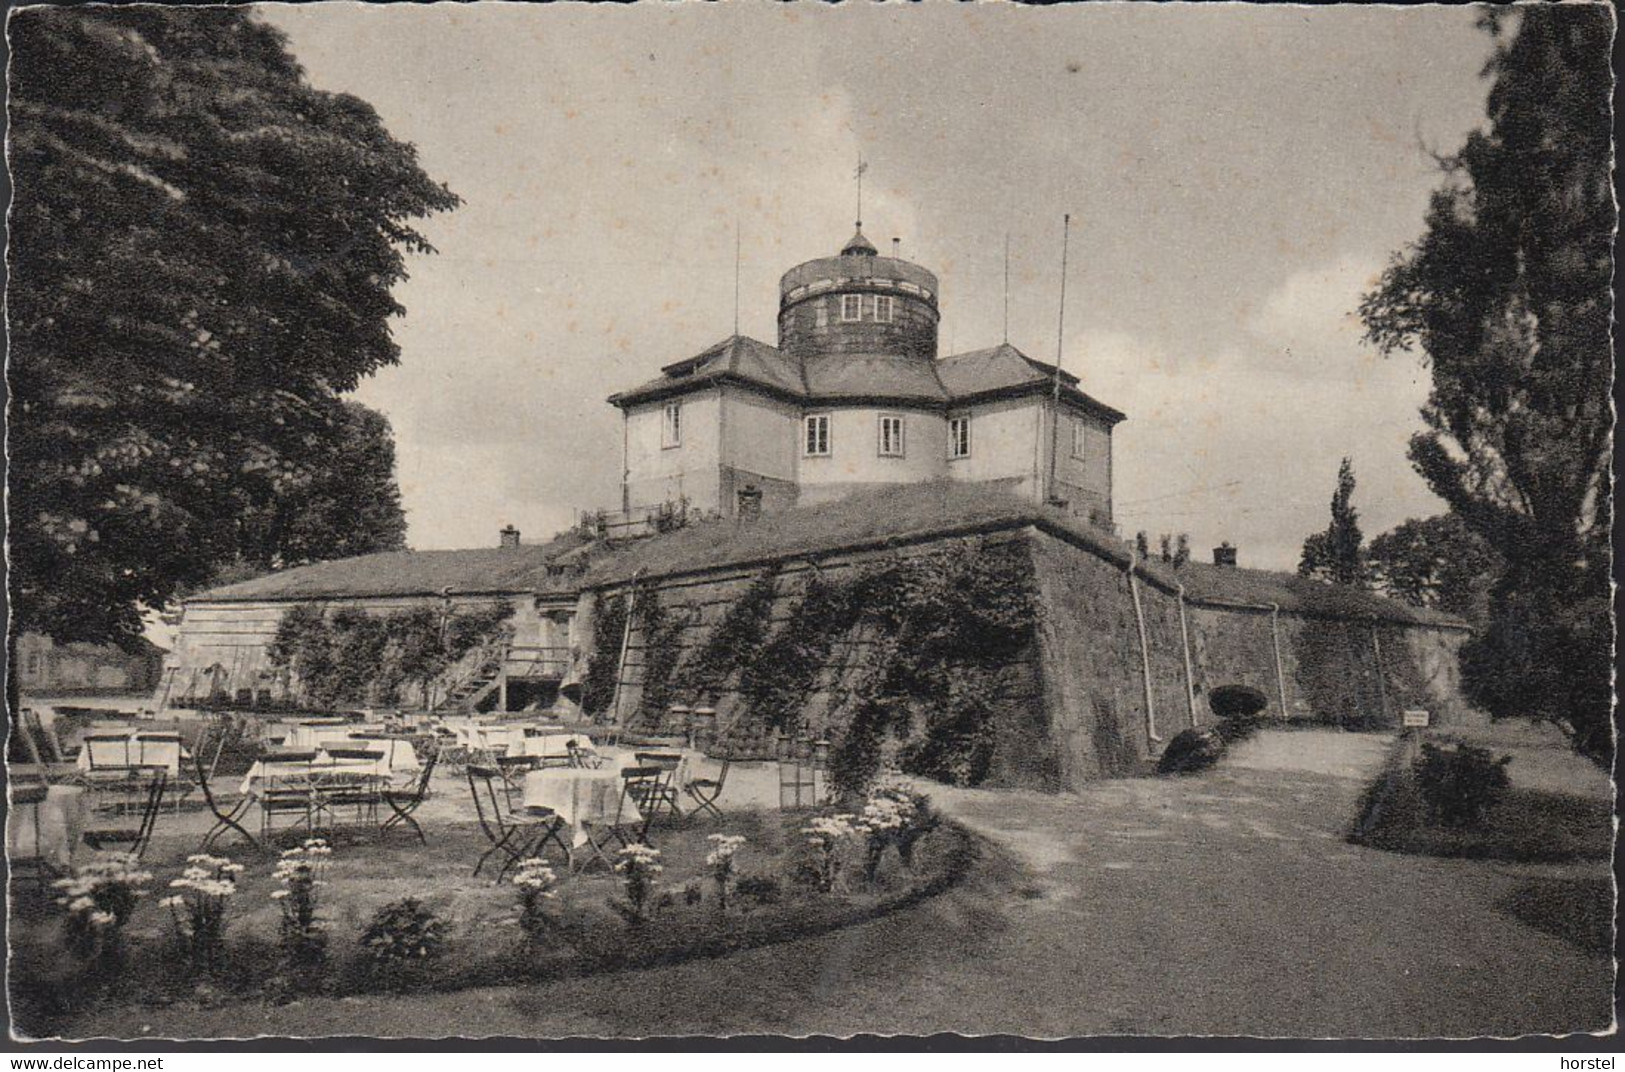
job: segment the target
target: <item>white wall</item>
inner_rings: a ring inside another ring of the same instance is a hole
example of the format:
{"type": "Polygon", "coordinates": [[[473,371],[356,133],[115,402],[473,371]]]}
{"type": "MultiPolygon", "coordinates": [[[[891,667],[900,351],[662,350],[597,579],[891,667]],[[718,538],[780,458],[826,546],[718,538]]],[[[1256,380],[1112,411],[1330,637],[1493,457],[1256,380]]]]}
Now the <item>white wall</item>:
{"type": "Polygon", "coordinates": [[[967,414],[971,417],[969,457],[947,461],[947,474],[950,479],[966,481],[1018,480],[1018,493],[1036,494],[1035,474],[1039,461],[1037,447],[1044,400],[1030,398],[989,402],[961,411],[954,411],[955,415],[967,414]]]}
{"type": "Polygon", "coordinates": [[[863,486],[892,483],[914,483],[944,477],[947,466],[947,419],[939,412],[892,407],[864,406],[807,410],[805,414],[826,413],[830,416],[830,455],[818,457],[804,455],[804,428],[798,421],[796,447],[799,458],[799,481],[803,502],[824,501],[834,495],[863,486]],[[879,456],[879,417],[883,414],[901,414],[905,422],[905,452],[903,457],[879,456]]]}
{"type": "Polygon", "coordinates": [[[796,478],[800,424],[798,407],[746,390],[724,387],[721,396],[722,447],[721,464],[769,478],[793,482],[796,478]]]}
{"type": "Polygon", "coordinates": [[[664,400],[631,407],[626,416],[626,442],[629,498],[633,513],[687,497],[691,507],[704,511],[718,510],[721,447],[719,436],[720,388],[674,399],[682,405],[682,430],[680,446],[663,447],[664,400]]]}

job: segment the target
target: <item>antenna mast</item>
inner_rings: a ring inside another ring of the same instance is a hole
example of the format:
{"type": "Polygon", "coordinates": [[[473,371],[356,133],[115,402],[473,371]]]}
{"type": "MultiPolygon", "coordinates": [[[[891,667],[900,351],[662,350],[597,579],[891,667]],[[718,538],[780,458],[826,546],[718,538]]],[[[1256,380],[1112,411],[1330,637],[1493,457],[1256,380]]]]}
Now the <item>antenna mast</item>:
{"type": "Polygon", "coordinates": [[[739,336],[740,304],[741,236],[739,219],[736,215],[735,281],[734,306],[734,321],[733,332],[734,336],[739,336]]]}
{"type": "Polygon", "coordinates": [[[1058,501],[1055,491],[1058,453],[1061,382],[1061,364],[1064,341],[1064,321],[1070,214],[1063,216],[1063,249],[1061,267],[1060,298],[1058,320],[1057,348],[1052,385],[1052,430],[1047,501],[1052,504],[1058,501]]]}
{"type": "Polygon", "coordinates": [[[1008,230],[1005,235],[1004,252],[1003,327],[1003,341],[1008,345],[1009,337],[1009,286],[1010,236],[1008,230]]]}
{"type": "Polygon", "coordinates": [[[862,178],[869,165],[863,159],[860,152],[855,175],[857,183],[857,216],[856,223],[857,229],[861,230],[862,220],[862,178]]]}

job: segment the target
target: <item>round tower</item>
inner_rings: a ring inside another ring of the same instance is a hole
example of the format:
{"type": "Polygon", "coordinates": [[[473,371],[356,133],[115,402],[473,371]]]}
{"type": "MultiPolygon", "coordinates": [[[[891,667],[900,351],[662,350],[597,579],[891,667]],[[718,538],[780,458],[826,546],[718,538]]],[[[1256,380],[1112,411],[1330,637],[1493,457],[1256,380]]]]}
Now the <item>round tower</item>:
{"type": "Polygon", "coordinates": [[[899,354],[931,360],[937,356],[938,312],[936,276],[928,270],[898,258],[881,257],[861,231],[862,225],[837,256],[812,260],[792,268],[780,278],[781,303],[778,321],[780,350],[803,359],[835,354],[899,354]]]}

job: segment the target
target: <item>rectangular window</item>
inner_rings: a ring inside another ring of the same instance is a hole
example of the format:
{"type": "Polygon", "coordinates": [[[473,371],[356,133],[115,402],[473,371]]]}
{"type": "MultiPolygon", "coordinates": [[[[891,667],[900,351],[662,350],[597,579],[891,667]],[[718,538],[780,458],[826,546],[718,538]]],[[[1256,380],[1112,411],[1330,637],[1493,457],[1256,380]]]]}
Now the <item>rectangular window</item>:
{"type": "Polygon", "coordinates": [[[804,453],[809,456],[827,456],[830,452],[830,439],[829,418],[827,414],[808,415],[805,420],[804,453]]]}
{"type": "Polygon", "coordinates": [[[881,415],[879,419],[879,456],[900,457],[904,455],[904,418],[899,415],[881,415]]]}
{"type": "Polygon", "coordinates": [[[1087,451],[1087,425],[1082,419],[1075,419],[1072,424],[1072,457],[1076,459],[1085,459],[1087,451]]]}
{"type": "Polygon", "coordinates": [[[673,448],[681,445],[681,403],[676,402],[666,404],[664,412],[662,443],[663,448],[673,448]]]}
{"type": "Polygon", "coordinates": [[[820,297],[814,304],[815,327],[820,328],[826,327],[828,322],[828,312],[825,300],[820,297]]]}
{"type": "Polygon", "coordinates": [[[860,321],[862,314],[862,295],[854,294],[841,295],[841,321],[846,322],[860,321]]]}
{"type": "Polygon", "coordinates": [[[970,418],[966,416],[950,418],[949,456],[952,460],[970,456],[970,418]]]}
{"type": "Polygon", "coordinates": [[[883,323],[890,323],[893,319],[893,298],[889,296],[876,296],[875,301],[875,321],[883,323]]]}

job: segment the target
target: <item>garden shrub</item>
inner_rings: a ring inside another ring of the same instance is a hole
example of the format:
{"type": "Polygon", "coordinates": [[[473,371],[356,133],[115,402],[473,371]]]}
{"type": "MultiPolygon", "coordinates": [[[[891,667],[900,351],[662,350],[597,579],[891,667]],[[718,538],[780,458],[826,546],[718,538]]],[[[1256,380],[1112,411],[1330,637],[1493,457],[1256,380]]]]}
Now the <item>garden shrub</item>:
{"type": "Polygon", "coordinates": [[[704,643],[692,660],[681,669],[677,689],[696,700],[713,701],[737,668],[751,666],[765,643],[776,593],[779,568],[775,565],[753,580],[742,595],[730,604],[722,618],[708,634],[704,643]]]}
{"type": "Polygon", "coordinates": [[[1217,728],[1191,728],[1180,732],[1167,743],[1156,767],[1158,774],[1194,773],[1209,769],[1217,763],[1224,753],[1227,742],[1223,732],[1217,728]]]}
{"type": "Polygon", "coordinates": [[[634,844],[621,849],[617,854],[615,869],[622,877],[624,899],[610,899],[610,907],[630,925],[639,926],[646,922],[655,909],[665,907],[659,891],[659,877],[664,868],[660,861],[660,851],[644,844],[634,844]]]}
{"type": "Polygon", "coordinates": [[[425,964],[439,957],[445,945],[447,927],[444,921],[419,899],[409,897],[383,906],[374,915],[360,938],[360,944],[376,965],[388,970],[416,964],[425,964]]]}
{"type": "Polygon", "coordinates": [[[616,689],[622,643],[627,621],[628,594],[623,593],[610,596],[595,592],[592,603],[593,647],[587,659],[587,668],[581,686],[581,704],[583,712],[589,718],[597,719],[611,707],[616,689]]]}
{"type": "Polygon", "coordinates": [[[735,892],[739,898],[761,905],[777,903],[783,894],[780,880],[770,875],[753,874],[740,877],[735,884],[735,892]]]}
{"type": "Polygon", "coordinates": [[[1511,784],[1505,768],[1512,761],[1509,755],[1496,760],[1488,749],[1463,744],[1449,750],[1424,742],[1421,755],[1412,766],[1425,804],[1429,824],[1453,827],[1476,826],[1511,784]]]}
{"type": "Polygon", "coordinates": [[[533,947],[558,934],[557,875],[540,857],[530,857],[520,862],[511,881],[517,890],[520,908],[518,922],[526,944],[533,947]]]}

